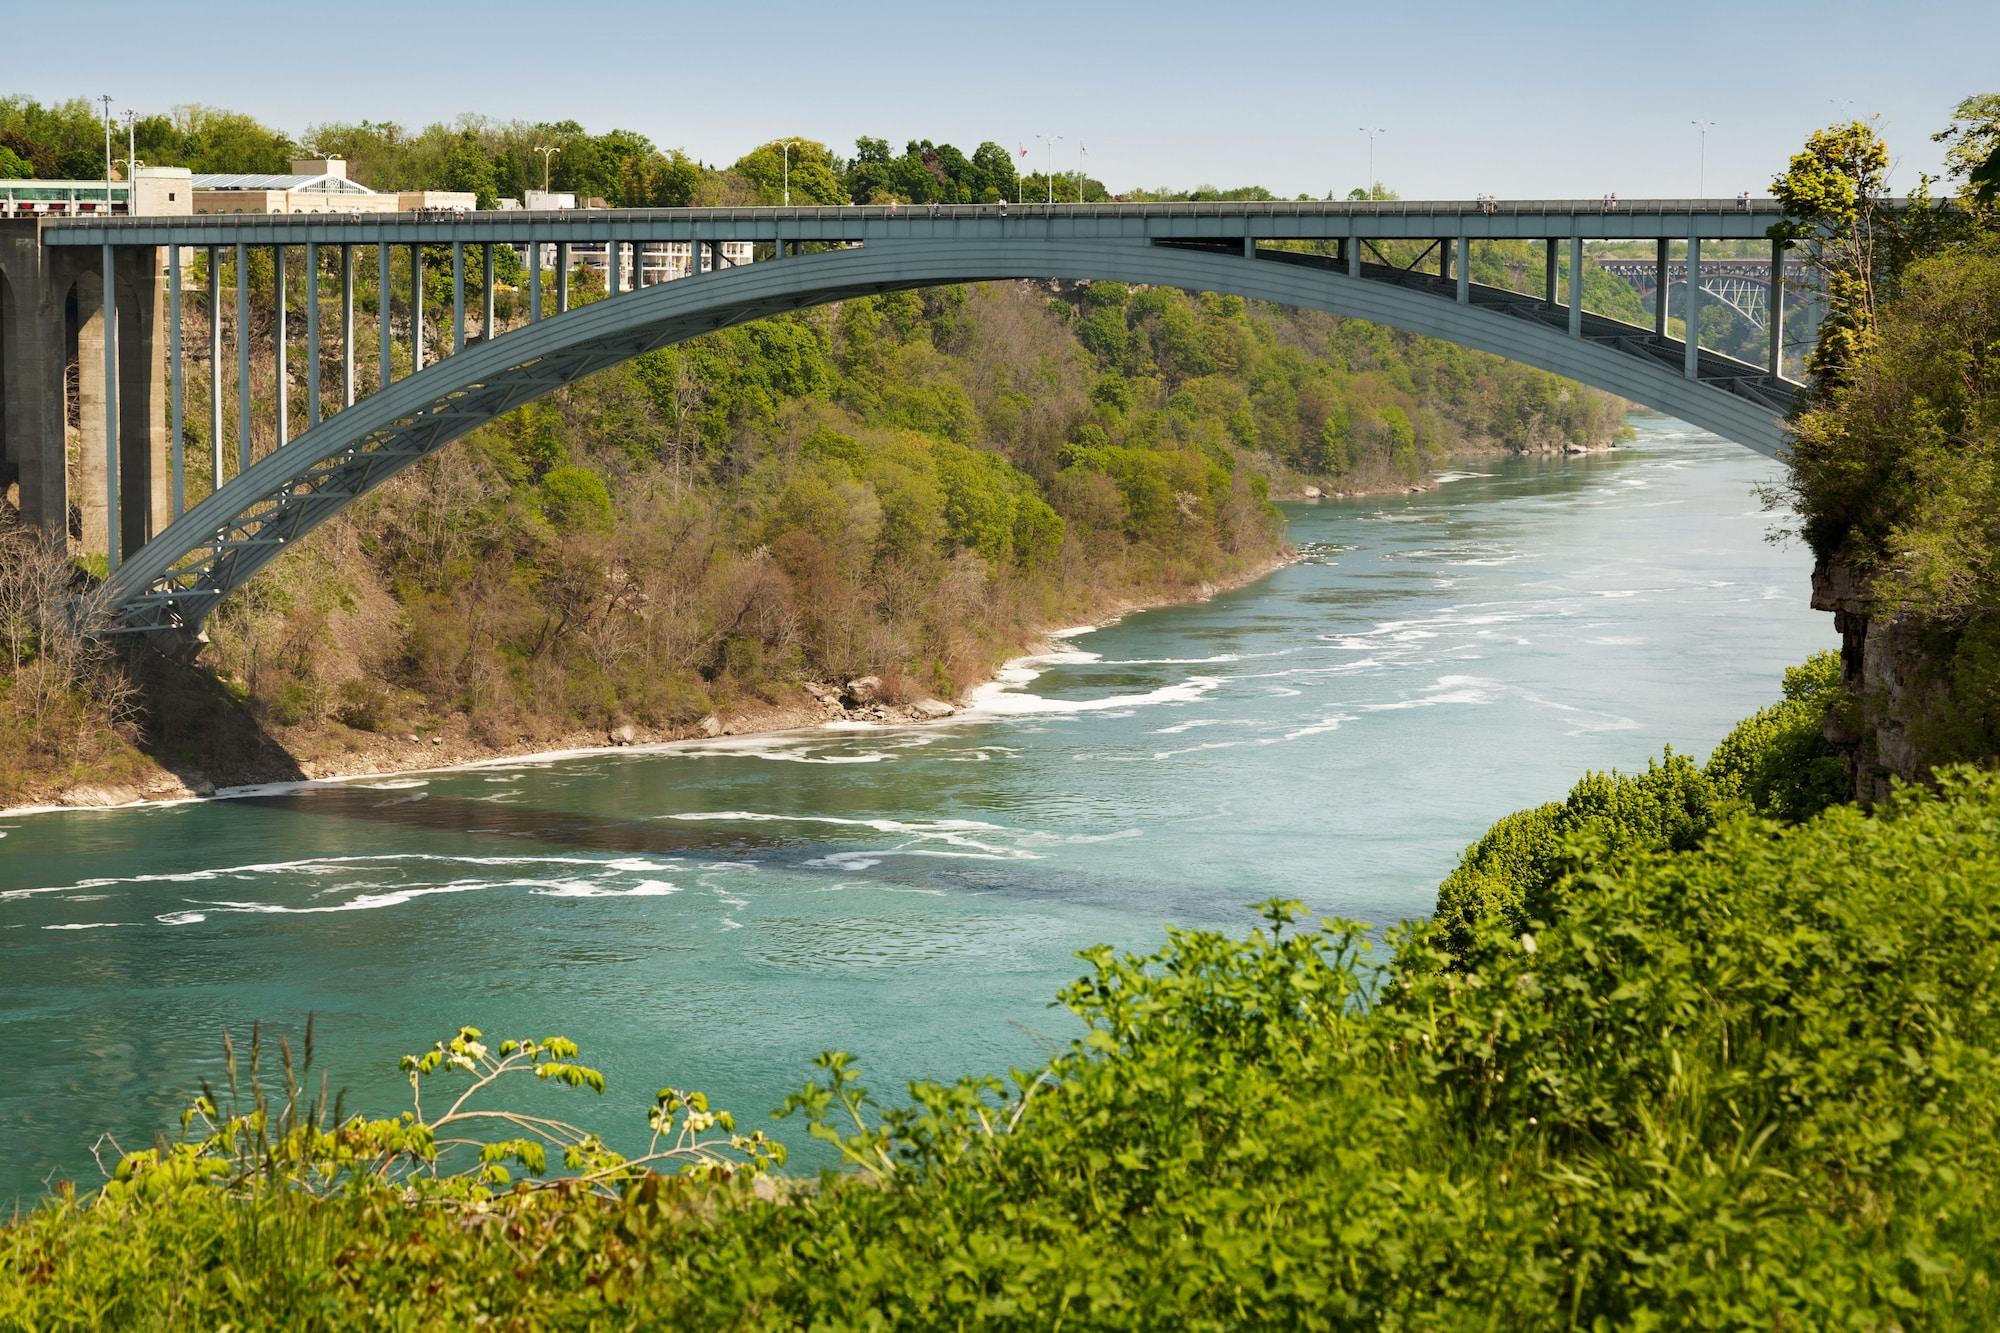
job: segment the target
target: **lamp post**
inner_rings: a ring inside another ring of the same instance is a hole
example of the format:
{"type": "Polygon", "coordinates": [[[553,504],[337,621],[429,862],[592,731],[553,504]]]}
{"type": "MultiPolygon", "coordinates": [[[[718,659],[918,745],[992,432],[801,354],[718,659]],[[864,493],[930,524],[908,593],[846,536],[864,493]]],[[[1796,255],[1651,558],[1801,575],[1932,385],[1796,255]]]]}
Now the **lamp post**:
{"type": "Polygon", "coordinates": [[[558,155],[560,151],[559,146],[541,145],[537,144],[533,150],[542,156],[544,169],[543,180],[543,194],[547,196],[549,192],[550,178],[550,160],[553,155],[558,155]]]}
{"type": "Polygon", "coordinates": [[[112,98],[108,95],[101,95],[98,99],[103,105],[105,141],[104,153],[105,167],[105,187],[104,202],[105,214],[109,214],[111,207],[112,148],[111,143],[112,123],[110,110],[112,98]]]}
{"type": "Polygon", "coordinates": [[[789,190],[789,152],[792,146],[798,146],[799,140],[788,140],[781,143],[781,148],[783,160],[783,202],[786,207],[790,207],[789,190]]]}
{"type": "Polygon", "coordinates": [[[1364,184],[1366,197],[1372,200],[1376,194],[1375,161],[1375,140],[1378,135],[1385,135],[1388,131],[1384,128],[1378,127],[1372,128],[1364,126],[1357,130],[1368,138],[1368,161],[1367,179],[1364,184]]]}
{"type": "Polygon", "coordinates": [[[1087,150],[1080,140],[1077,145],[1078,153],[1077,184],[1077,203],[1081,205],[1084,201],[1084,160],[1087,150]]]}
{"type": "Polygon", "coordinates": [[[1044,149],[1045,170],[1048,190],[1047,197],[1047,202],[1053,205],[1053,180],[1052,143],[1061,141],[1062,136],[1037,135],[1044,149]]]}
{"type": "Polygon", "coordinates": [[[1705,147],[1707,130],[1715,126],[1717,121],[1696,119],[1688,122],[1699,130],[1698,183],[1697,198],[1705,197],[1705,147]]]}

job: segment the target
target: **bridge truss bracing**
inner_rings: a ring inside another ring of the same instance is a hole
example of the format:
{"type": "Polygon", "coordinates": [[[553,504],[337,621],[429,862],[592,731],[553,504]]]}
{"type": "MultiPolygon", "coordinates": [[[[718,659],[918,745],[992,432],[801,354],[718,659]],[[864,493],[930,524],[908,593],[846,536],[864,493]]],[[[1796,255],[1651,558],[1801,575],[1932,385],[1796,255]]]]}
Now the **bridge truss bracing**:
{"type": "MultiPolygon", "coordinates": [[[[1572,289],[1559,301],[1559,247],[1580,274],[1588,240],[1656,239],[1662,279],[1669,240],[1687,245],[1680,289],[1689,328],[1708,296],[1700,242],[1762,236],[1776,209],[1731,201],[1656,201],[1607,210],[1595,204],[1306,204],[643,210],[557,215],[481,214],[462,219],[340,216],[150,219],[44,225],[44,245],[98,250],[108,274],[116,251],[145,248],[163,255],[173,330],[165,367],[171,411],[172,523],[123,553],[113,524],[107,597],[119,631],[193,637],[220,600],[346,505],[483,423],[592,372],[706,332],[800,308],[893,290],[976,281],[1102,279],[1221,292],[1378,322],[1538,366],[1664,411],[1773,456],[1782,445],[1781,419],[1798,389],[1767,365],[1748,365],[1666,336],[1664,302],[1650,331],[1586,311],[1572,289]],[[254,436],[249,273],[259,250],[272,255],[275,438],[260,450],[254,436]],[[1495,240],[1544,242],[1544,290],[1531,295],[1470,282],[1472,247],[1495,240]],[[185,506],[184,395],[191,364],[207,363],[209,457],[195,465],[211,493],[185,506]],[[693,255],[689,278],[626,291],[617,271],[628,246],[685,243],[693,255]],[[553,275],[530,263],[521,323],[502,329],[495,315],[495,248],[555,259],[553,275]],[[370,386],[357,340],[355,273],[371,257],[383,306],[370,386]],[[609,298],[574,303],[564,251],[584,244],[605,248],[609,298]],[[303,253],[303,366],[290,370],[289,253],[303,253]],[[190,300],[209,313],[206,355],[189,358],[178,320],[190,300]],[[235,375],[225,375],[223,268],[234,264],[235,375]],[[449,273],[449,312],[426,313],[425,272],[449,273]],[[225,449],[224,391],[234,387],[236,449],[225,449]],[[757,263],[724,264],[724,242],[749,242],[757,263]],[[187,287],[188,256],[206,256],[206,291],[187,287]],[[1388,243],[1415,241],[1418,261],[1387,263],[1388,243]],[[295,381],[303,381],[303,414],[290,401],[295,381]]],[[[114,465],[108,503],[118,510],[114,465]]]]}

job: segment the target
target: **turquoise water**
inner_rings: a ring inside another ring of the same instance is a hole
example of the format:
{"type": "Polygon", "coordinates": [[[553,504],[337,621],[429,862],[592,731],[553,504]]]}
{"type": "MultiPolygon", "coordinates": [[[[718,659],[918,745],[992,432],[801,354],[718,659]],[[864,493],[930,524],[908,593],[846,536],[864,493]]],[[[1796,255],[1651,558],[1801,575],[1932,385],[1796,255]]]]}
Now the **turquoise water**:
{"type": "Polygon", "coordinates": [[[1799,546],[1773,546],[1752,490],[1776,465],[1677,423],[1637,416],[1638,442],[1609,456],[1475,466],[1429,494],[1287,508],[1301,562],[1203,605],[1154,611],[1063,640],[1064,651],[1020,666],[968,716],[928,727],[831,730],[330,784],[261,797],[142,810],[0,817],[0,1120],[11,1150],[0,1166],[0,1200],[31,1192],[51,1176],[95,1180],[88,1148],[101,1130],[132,1146],[172,1123],[198,1077],[218,1077],[220,1030],[293,1034],[316,1013],[321,1065],[357,1104],[386,1113],[408,1102],[395,1060],[468,1022],[494,1035],[570,1034],[611,1081],[603,1102],[570,1094],[573,1114],[629,1142],[656,1087],[699,1087],[755,1123],[803,1080],[817,1051],[851,1050],[876,1086],[1037,1063],[1076,1031],[1050,1001],[1088,944],[1156,947],[1165,923],[1247,927],[1246,904],[1279,893],[1377,926],[1424,912],[1462,847],[1508,810],[1560,796],[1584,769],[1639,766],[1665,744],[1703,755],[1734,721],[1774,698],[1781,668],[1832,642],[1830,619],[1806,609],[1808,558],[1799,546]]]}

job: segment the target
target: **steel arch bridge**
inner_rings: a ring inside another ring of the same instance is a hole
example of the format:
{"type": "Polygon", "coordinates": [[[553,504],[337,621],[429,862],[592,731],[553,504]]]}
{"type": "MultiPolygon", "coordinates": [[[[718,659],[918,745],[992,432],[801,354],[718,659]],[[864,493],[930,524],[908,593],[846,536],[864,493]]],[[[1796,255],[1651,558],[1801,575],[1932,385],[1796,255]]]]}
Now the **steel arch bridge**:
{"type": "MultiPolygon", "coordinates": [[[[1769,221],[1734,204],[1690,202],[1578,224],[1578,206],[1406,205],[1242,205],[1114,208],[742,210],[674,220],[698,226],[691,277],[627,291],[620,278],[622,221],[636,249],[665,216],[544,219],[528,245],[580,243],[603,230],[611,295],[483,339],[465,337],[465,249],[480,246],[512,241],[489,225],[367,220],[199,219],[165,228],[148,220],[65,227],[94,234],[63,243],[102,245],[109,271],[116,231],[129,230],[132,243],[166,245],[173,303],[179,307],[179,246],[261,245],[341,246],[347,368],[340,403],[353,395],[351,246],[377,245],[386,277],[389,245],[452,244],[454,296],[449,354],[320,419],[318,280],[309,309],[311,427],[254,462],[246,445],[236,474],[115,563],[104,591],[115,630],[191,639],[223,598],[345,506],[482,424],[587,374],[691,337],[804,307],[903,289],[997,280],[1105,280],[1215,292],[1368,320],[1530,364],[1644,404],[1775,457],[1783,441],[1781,421],[1798,387],[1768,371],[1666,338],[1663,317],[1648,331],[1556,302],[1558,228],[1566,234],[1573,273],[1581,270],[1586,235],[1688,237],[1695,267],[1702,235],[1757,235],[1769,221]],[[1548,244],[1547,286],[1541,298],[1470,283],[1464,256],[1478,239],[1538,236],[1548,244]],[[1366,258],[1376,238],[1430,239],[1425,255],[1407,268],[1366,258]],[[722,245],[762,229],[771,259],[724,266],[722,245]],[[1318,254],[1257,245],[1260,238],[1333,241],[1318,254]],[[702,246],[715,262],[703,272],[702,246]]],[[[171,357],[178,487],[181,366],[171,357]]],[[[421,288],[414,289],[413,323],[421,346],[421,288]]],[[[533,311],[540,316],[540,264],[534,267],[533,311]]],[[[213,466],[224,470],[218,428],[213,466]]]]}
{"type": "MultiPolygon", "coordinates": [[[[1732,310],[1755,330],[1765,333],[1770,327],[1772,282],[1770,269],[1760,261],[1724,260],[1703,263],[1700,276],[1701,289],[1706,297],[1732,310]]],[[[1652,260],[1606,259],[1597,261],[1599,268],[1624,280],[1643,297],[1655,296],[1661,276],[1652,260]]],[[[1674,303],[1674,293],[1684,290],[1688,282],[1687,263],[1677,260],[1669,262],[1664,273],[1670,309],[1674,303]]]]}

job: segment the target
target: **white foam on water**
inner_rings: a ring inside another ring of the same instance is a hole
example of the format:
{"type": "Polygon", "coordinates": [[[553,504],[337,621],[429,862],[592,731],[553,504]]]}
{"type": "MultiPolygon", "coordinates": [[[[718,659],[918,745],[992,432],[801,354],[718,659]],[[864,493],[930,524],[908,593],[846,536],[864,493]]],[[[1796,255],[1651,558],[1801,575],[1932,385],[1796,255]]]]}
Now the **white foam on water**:
{"type": "Polygon", "coordinates": [[[1118,667],[1125,666],[1200,665],[1226,664],[1246,660],[1287,655],[1292,649],[1276,652],[1247,654],[1227,653],[1199,658],[1111,659],[1101,659],[1098,665],[1118,667]]]}
{"type": "Polygon", "coordinates": [[[531,890],[538,896],[579,898],[584,897],[655,897],[671,895],[680,891],[680,887],[667,881],[645,880],[629,888],[619,889],[582,881],[573,881],[554,886],[531,890]]]}
{"type": "Polygon", "coordinates": [[[425,787],[429,785],[428,779],[394,779],[380,782],[365,782],[358,784],[367,789],[387,791],[412,789],[425,787]]]}
{"type": "Polygon", "coordinates": [[[833,854],[804,863],[809,866],[861,871],[869,869],[882,864],[880,855],[862,852],[842,852],[833,854]]]}
{"type": "Polygon", "coordinates": [[[1157,729],[1151,734],[1162,735],[1178,735],[1197,728],[1228,724],[1229,720],[1217,718],[1201,718],[1188,720],[1157,729]]]}
{"type": "Polygon", "coordinates": [[[1162,761],[1184,755],[1229,748],[1234,748],[1250,743],[1242,740],[1204,742],[1180,748],[1153,752],[1149,757],[1155,761],[1162,761]]]}
{"type": "Polygon", "coordinates": [[[1430,480],[1440,485],[1468,479],[1487,478],[1497,475],[1480,472],[1466,471],[1445,471],[1434,474],[1430,480]]]}
{"type": "Polygon", "coordinates": [[[1285,733],[1282,737],[1266,739],[1259,743],[1269,744],[1280,740],[1288,741],[1331,732],[1336,730],[1345,723],[1355,720],[1355,715],[1350,713],[1338,713],[1322,719],[1317,722],[1285,733]]]}
{"type": "Polygon", "coordinates": [[[192,884],[293,875],[316,876],[337,875],[353,867],[409,862],[499,868],[551,865],[590,867],[613,870],[629,867],[655,870],[668,868],[637,861],[609,861],[586,857],[544,856],[455,856],[423,851],[313,858],[202,869],[175,873],[160,873],[86,879],[72,884],[0,891],[0,902],[38,895],[128,885],[155,884],[192,884]]]}
{"type": "Polygon", "coordinates": [[[1497,682],[1483,678],[1468,676],[1443,676],[1417,696],[1396,701],[1362,705],[1364,712],[1385,712],[1444,705],[1484,705],[1494,702],[1497,690],[1501,688],[1497,682]]]}
{"type": "Polygon", "coordinates": [[[703,822],[760,822],[809,823],[865,828],[884,833],[944,833],[999,830],[1001,826],[974,820],[954,819],[914,822],[885,818],[862,818],[813,815],[794,815],[748,811],[720,811],[716,812],[681,812],[657,817],[680,821],[703,822]]]}
{"type": "Polygon", "coordinates": [[[989,716],[1068,715],[1177,703],[1195,702],[1205,697],[1223,682],[1219,676],[1192,676],[1184,681],[1139,694],[1106,696],[1090,699],[1055,699],[1020,692],[1019,685],[1027,682],[998,681],[975,688],[969,700],[969,710],[989,716]]]}
{"type": "Polygon", "coordinates": [[[87,922],[81,923],[48,924],[41,927],[46,930],[77,931],[120,927],[132,923],[122,922],[87,922]]]}

